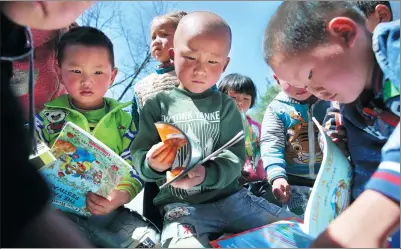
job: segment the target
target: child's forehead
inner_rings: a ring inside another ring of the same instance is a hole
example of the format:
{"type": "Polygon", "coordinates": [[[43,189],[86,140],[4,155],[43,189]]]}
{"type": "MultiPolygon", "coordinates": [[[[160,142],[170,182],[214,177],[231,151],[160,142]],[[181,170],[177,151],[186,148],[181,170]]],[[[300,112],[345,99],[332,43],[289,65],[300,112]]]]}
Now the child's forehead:
{"type": "Polygon", "coordinates": [[[67,65],[73,65],[77,66],[81,64],[91,65],[97,67],[106,67],[111,65],[110,59],[110,54],[107,48],[100,46],[89,46],[81,44],[73,44],[65,47],[65,50],[63,60],[67,65]]]}
{"type": "Polygon", "coordinates": [[[170,20],[166,18],[160,18],[153,20],[153,22],[151,24],[151,31],[152,33],[160,30],[175,30],[177,25],[176,23],[171,20],[170,20]]]}

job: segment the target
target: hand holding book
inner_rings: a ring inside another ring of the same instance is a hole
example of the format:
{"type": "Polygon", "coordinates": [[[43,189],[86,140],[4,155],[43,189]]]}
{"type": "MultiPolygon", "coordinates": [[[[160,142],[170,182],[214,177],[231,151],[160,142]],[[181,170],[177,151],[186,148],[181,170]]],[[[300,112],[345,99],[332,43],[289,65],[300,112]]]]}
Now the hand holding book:
{"type": "Polygon", "coordinates": [[[86,206],[90,213],[94,215],[106,215],[110,213],[119,207],[129,202],[131,199],[129,192],[128,192],[124,190],[113,190],[108,197],[109,198],[105,198],[101,196],[94,193],[90,192],[86,195],[86,206]]]}
{"type": "MultiPolygon", "coordinates": [[[[171,183],[172,186],[176,188],[185,189],[190,189],[200,184],[204,181],[205,177],[206,171],[205,167],[202,165],[198,165],[193,168],[193,169],[189,171],[187,175],[181,179],[171,183]]],[[[173,180],[175,176],[169,171],[166,172],[167,176],[167,181],[173,180]]]]}

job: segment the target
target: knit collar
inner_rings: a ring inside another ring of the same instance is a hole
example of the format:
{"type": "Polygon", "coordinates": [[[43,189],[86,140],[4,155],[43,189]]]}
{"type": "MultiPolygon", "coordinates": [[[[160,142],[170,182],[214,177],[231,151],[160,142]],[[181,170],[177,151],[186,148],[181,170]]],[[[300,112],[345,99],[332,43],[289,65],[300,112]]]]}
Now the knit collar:
{"type": "Polygon", "coordinates": [[[155,70],[157,74],[164,74],[172,71],[176,68],[174,68],[174,64],[169,61],[170,62],[163,63],[158,65],[155,70]]]}

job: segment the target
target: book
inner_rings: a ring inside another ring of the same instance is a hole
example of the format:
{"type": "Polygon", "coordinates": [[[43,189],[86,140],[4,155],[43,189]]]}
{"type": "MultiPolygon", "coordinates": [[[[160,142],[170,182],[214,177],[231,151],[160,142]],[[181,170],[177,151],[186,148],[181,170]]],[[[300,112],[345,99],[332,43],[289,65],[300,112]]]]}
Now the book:
{"type": "Polygon", "coordinates": [[[309,246],[317,236],[327,228],[331,221],[344,211],[350,205],[352,171],[351,166],[349,161],[342,152],[331,140],[324,131],[322,126],[313,117],[313,120],[318,128],[320,135],[320,139],[319,143],[323,152],[323,159],[307,204],[303,221],[295,219],[280,221],[237,234],[225,236],[210,243],[215,248],[252,247],[263,248],[304,248],[309,246]]]}
{"type": "Polygon", "coordinates": [[[29,161],[38,169],[42,168],[42,167],[51,163],[57,159],[54,156],[51,152],[49,147],[42,141],[38,139],[37,138],[36,145],[36,152],[32,153],[29,157],[29,161]]]}
{"type": "Polygon", "coordinates": [[[209,160],[210,160],[218,154],[223,150],[235,144],[244,138],[244,133],[241,131],[229,141],[224,145],[201,160],[202,154],[202,149],[199,143],[186,134],[179,128],[173,124],[162,122],[156,122],[155,125],[161,139],[163,143],[167,143],[173,149],[173,153],[171,153],[175,156],[171,158],[169,162],[173,163],[176,158],[176,155],[179,150],[185,150],[186,156],[183,164],[176,168],[171,171],[175,174],[173,178],[167,180],[160,188],[163,188],[180,179],[184,177],[196,166],[204,163],[209,160]]]}
{"type": "Polygon", "coordinates": [[[56,160],[38,169],[48,183],[53,194],[50,203],[54,208],[84,216],[90,216],[90,212],[86,209],[86,195],[89,191],[107,198],[112,191],[120,182],[123,176],[127,175],[132,167],[123,159],[104,144],[90,134],[71,122],[67,122],[54,144],[50,150],[56,160]]]}

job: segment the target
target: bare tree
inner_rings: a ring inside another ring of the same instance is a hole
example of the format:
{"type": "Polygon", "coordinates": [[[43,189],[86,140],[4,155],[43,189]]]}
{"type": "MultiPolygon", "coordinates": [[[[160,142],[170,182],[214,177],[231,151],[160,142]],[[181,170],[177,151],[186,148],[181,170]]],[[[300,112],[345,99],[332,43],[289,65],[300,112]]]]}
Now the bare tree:
{"type": "Polygon", "coordinates": [[[84,13],[80,18],[80,24],[95,27],[106,33],[111,39],[114,45],[119,73],[116,82],[111,86],[109,90],[112,96],[120,100],[124,98],[132,87],[142,76],[146,75],[149,71],[152,60],[150,55],[149,24],[154,17],[166,13],[176,6],[176,3],[165,1],[139,2],[107,2],[99,1],[84,13]]]}

